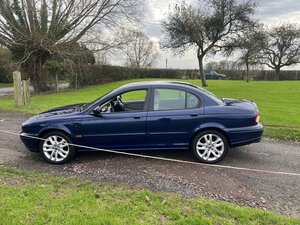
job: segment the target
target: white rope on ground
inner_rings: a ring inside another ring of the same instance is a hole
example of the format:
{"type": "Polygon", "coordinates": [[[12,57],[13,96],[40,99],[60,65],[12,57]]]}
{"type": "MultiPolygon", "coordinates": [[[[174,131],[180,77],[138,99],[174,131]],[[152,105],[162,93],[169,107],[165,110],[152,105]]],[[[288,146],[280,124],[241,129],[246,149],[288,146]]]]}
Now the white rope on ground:
{"type": "MultiPolygon", "coordinates": [[[[77,147],[84,148],[97,151],[101,151],[111,153],[124,155],[137,157],[150,159],[166,161],[179,163],[195,165],[203,166],[208,167],[220,168],[237,170],[255,172],[264,173],[268,173],[282,175],[296,176],[300,176],[300,174],[299,173],[295,173],[276,171],[268,170],[264,170],[249,168],[238,167],[214,164],[208,164],[196,162],[167,158],[139,154],[120,151],[105,149],[98,148],[81,145],[79,145],[70,143],[68,144],[77,147]]],[[[8,134],[20,136],[21,134],[20,134],[16,132],[4,130],[0,129],[0,132],[8,134]]],[[[22,134],[23,137],[25,137],[40,140],[47,140],[45,139],[22,134]]]]}

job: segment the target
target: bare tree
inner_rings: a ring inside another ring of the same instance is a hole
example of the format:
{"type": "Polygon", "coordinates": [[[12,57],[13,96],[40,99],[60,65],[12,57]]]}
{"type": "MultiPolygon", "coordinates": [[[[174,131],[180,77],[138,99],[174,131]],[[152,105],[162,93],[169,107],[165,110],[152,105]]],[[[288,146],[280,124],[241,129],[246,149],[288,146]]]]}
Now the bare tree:
{"type": "Polygon", "coordinates": [[[229,70],[238,71],[243,69],[240,61],[222,60],[217,62],[215,61],[211,61],[207,63],[206,64],[206,69],[209,70],[215,70],[220,71],[229,70]]]}
{"type": "Polygon", "coordinates": [[[218,66],[218,62],[213,61],[209,61],[211,62],[206,63],[205,68],[207,70],[216,70],[218,66]]]}
{"type": "Polygon", "coordinates": [[[243,63],[246,67],[246,81],[249,82],[250,80],[250,75],[249,68],[250,70],[250,65],[253,65],[258,64],[258,59],[261,48],[260,42],[263,40],[263,36],[261,31],[261,27],[259,24],[253,23],[252,26],[249,26],[248,29],[241,32],[234,37],[231,41],[224,49],[225,53],[229,56],[230,55],[234,52],[239,51],[240,55],[240,56],[238,60],[243,63]]]}
{"type": "Polygon", "coordinates": [[[259,62],[263,65],[265,65],[274,70],[275,70],[275,80],[279,80],[280,71],[282,67],[288,66],[296,64],[300,62],[300,31],[299,27],[295,24],[290,24],[286,23],[274,28],[264,30],[263,38],[260,41],[261,52],[259,62]]]}
{"type": "Polygon", "coordinates": [[[96,60],[96,64],[101,65],[109,65],[110,63],[108,59],[108,57],[107,52],[97,52],[95,53],[96,57],[95,56],[96,60]]]}
{"type": "Polygon", "coordinates": [[[71,53],[75,44],[83,40],[87,42],[87,33],[97,29],[98,37],[105,31],[114,29],[122,25],[122,21],[126,21],[135,19],[136,8],[140,4],[139,0],[42,0],[0,0],[0,44],[5,46],[11,50],[14,58],[33,81],[33,84],[36,91],[43,91],[46,87],[41,70],[44,63],[54,54],[64,57],[71,53]]]}
{"type": "Polygon", "coordinates": [[[199,0],[199,7],[195,7],[184,3],[180,5],[176,5],[169,14],[167,20],[163,24],[163,28],[166,35],[166,39],[162,46],[178,53],[182,53],[191,48],[196,48],[202,86],[207,86],[203,69],[203,58],[209,53],[214,53],[221,50],[229,39],[248,26],[248,24],[252,21],[251,16],[254,12],[255,4],[250,0],[243,2],[236,0],[199,0]]]}
{"type": "Polygon", "coordinates": [[[154,42],[149,39],[145,34],[140,31],[132,31],[131,36],[131,40],[128,44],[123,50],[126,55],[127,59],[126,65],[128,66],[140,68],[148,68],[153,66],[156,62],[156,61],[159,57],[159,55],[157,47],[156,47],[154,42]]]}

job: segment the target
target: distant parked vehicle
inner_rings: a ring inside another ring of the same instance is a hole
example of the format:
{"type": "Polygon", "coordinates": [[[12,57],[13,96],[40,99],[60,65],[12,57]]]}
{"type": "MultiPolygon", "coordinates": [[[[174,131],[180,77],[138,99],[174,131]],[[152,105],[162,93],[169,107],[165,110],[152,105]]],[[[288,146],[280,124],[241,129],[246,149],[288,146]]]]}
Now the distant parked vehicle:
{"type": "Polygon", "coordinates": [[[226,78],[226,75],[218,73],[212,70],[206,70],[204,71],[205,77],[206,79],[210,79],[223,80],[226,78]]]}

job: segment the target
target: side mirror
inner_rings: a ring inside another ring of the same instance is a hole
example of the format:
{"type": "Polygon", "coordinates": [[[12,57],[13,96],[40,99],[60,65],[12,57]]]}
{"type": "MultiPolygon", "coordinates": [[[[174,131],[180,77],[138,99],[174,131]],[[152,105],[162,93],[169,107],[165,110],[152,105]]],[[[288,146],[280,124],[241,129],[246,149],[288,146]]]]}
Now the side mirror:
{"type": "Polygon", "coordinates": [[[101,114],[101,111],[99,106],[98,106],[93,109],[93,113],[94,115],[98,115],[101,114]]]}

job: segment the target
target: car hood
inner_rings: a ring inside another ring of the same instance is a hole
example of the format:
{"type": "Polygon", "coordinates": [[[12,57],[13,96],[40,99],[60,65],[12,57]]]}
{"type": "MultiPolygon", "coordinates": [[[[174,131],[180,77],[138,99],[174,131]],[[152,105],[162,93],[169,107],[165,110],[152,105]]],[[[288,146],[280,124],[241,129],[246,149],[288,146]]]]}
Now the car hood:
{"type": "Polygon", "coordinates": [[[79,107],[84,105],[86,103],[82,103],[78,104],[75,104],[59,107],[43,112],[42,113],[37,115],[37,119],[41,118],[45,118],[50,117],[52,118],[57,117],[55,118],[61,117],[65,117],[67,115],[73,115],[79,113],[76,109],[79,107]]]}
{"type": "Polygon", "coordinates": [[[44,121],[46,122],[47,121],[53,119],[57,119],[62,118],[66,116],[69,116],[78,114],[81,113],[75,110],[80,106],[85,104],[83,103],[79,104],[76,104],[59,107],[43,112],[30,118],[22,124],[22,126],[29,125],[33,123],[44,121]]]}
{"type": "Polygon", "coordinates": [[[244,108],[251,109],[253,110],[258,111],[258,108],[255,102],[249,100],[241,99],[224,98],[223,99],[223,100],[226,106],[234,106],[244,108]]]}
{"type": "Polygon", "coordinates": [[[59,107],[42,112],[40,115],[46,115],[44,114],[51,115],[64,114],[69,113],[74,111],[80,106],[84,105],[86,103],[78,103],[80,104],[75,104],[59,107]]]}

